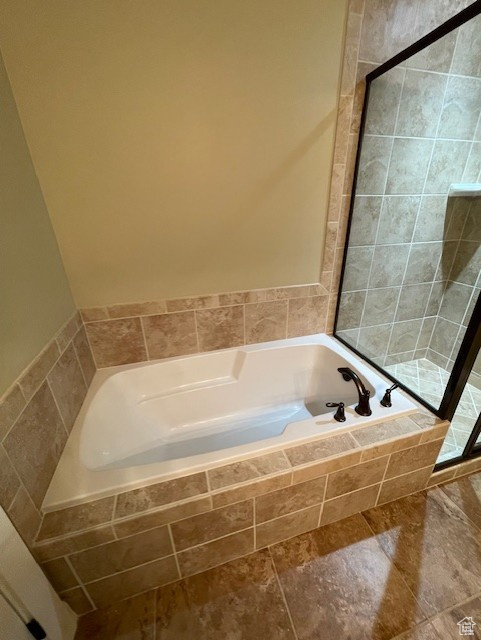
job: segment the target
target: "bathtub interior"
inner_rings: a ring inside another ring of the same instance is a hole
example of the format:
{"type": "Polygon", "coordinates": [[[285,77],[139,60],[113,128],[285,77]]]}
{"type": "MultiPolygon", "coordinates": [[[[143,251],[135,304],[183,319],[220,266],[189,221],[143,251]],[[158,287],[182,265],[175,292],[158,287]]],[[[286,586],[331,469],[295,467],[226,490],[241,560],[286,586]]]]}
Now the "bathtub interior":
{"type": "MultiPolygon", "coordinates": [[[[349,366],[360,375],[354,366],[337,352],[322,344],[300,344],[273,348],[243,348],[155,363],[147,367],[138,367],[112,375],[106,379],[93,398],[86,414],[80,446],[80,454],[84,465],[93,470],[127,467],[192,456],[276,437],[284,433],[287,427],[333,411],[325,406],[327,402],[344,402],[346,406],[357,405],[358,395],[353,381],[346,383],[337,371],[338,367],[349,366]]],[[[375,391],[371,383],[365,381],[372,395],[375,391]]]]}

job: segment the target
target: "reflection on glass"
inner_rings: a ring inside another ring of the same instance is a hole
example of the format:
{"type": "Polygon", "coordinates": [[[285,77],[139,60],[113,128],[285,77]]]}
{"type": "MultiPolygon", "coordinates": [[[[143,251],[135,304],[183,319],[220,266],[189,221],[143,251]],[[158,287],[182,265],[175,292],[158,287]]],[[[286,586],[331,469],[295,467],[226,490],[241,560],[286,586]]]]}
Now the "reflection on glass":
{"type": "Polygon", "coordinates": [[[472,20],[371,82],[362,144],[336,332],[344,340],[437,408],[441,402],[447,381],[479,293],[481,261],[481,69],[475,47],[467,45],[481,29],[481,15],[472,20]]]}

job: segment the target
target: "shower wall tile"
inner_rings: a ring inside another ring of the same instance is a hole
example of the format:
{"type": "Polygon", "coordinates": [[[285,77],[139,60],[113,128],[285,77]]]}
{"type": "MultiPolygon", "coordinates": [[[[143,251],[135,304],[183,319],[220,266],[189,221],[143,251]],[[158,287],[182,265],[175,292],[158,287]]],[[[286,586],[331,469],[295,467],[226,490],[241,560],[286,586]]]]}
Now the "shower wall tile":
{"type": "Polygon", "coordinates": [[[406,66],[410,68],[443,73],[449,73],[454,52],[456,46],[457,32],[451,32],[451,33],[421,51],[410,58],[406,62],[406,66]]]}
{"type": "Polygon", "coordinates": [[[209,351],[238,346],[245,344],[244,317],[244,305],[236,305],[236,306],[213,309],[199,310],[195,310],[200,351],[209,351]]]}
{"type": "Polygon", "coordinates": [[[437,243],[420,243],[412,244],[404,280],[404,284],[410,284],[428,282],[433,282],[441,256],[442,250],[442,242],[437,243]]]}
{"type": "Polygon", "coordinates": [[[473,286],[476,284],[481,268],[481,248],[480,243],[462,240],[459,244],[450,275],[450,280],[473,286]]]}
{"type": "Polygon", "coordinates": [[[374,196],[356,196],[354,206],[354,212],[351,225],[349,241],[349,246],[356,246],[371,245],[375,244],[376,237],[382,202],[382,197],[374,196]]]}
{"type": "Polygon", "coordinates": [[[149,315],[141,318],[142,327],[145,337],[147,352],[150,359],[165,358],[197,353],[198,349],[195,315],[195,311],[173,312],[175,313],[156,315],[149,315]]]}
{"type": "Polygon", "coordinates": [[[27,369],[25,373],[20,376],[18,383],[26,400],[29,401],[43,382],[59,357],[60,353],[56,340],[52,340],[32,363],[27,369]]]}
{"type": "Polygon", "coordinates": [[[372,260],[374,253],[374,247],[350,247],[347,253],[344,279],[343,284],[343,291],[353,291],[367,289],[369,278],[372,260]]]}
{"type": "Polygon", "coordinates": [[[394,321],[400,291],[400,287],[391,287],[389,288],[369,289],[367,293],[364,311],[362,318],[361,326],[370,326],[384,324],[394,321]]]}
{"type": "Polygon", "coordinates": [[[410,320],[424,317],[427,305],[431,293],[432,283],[420,283],[422,284],[406,285],[402,287],[396,314],[395,320],[398,321],[410,320]]]}
{"type": "Polygon", "coordinates": [[[449,321],[441,317],[438,317],[436,323],[431,339],[429,347],[430,349],[447,358],[450,357],[459,329],[459,325],[449,321]]]}
{"type": "Polygon", "coordinates": [[[481,77],[481,40],[479,36],[481,29],[481,19],[478,15],[460,28],[460,34],[453,61],[451,71],[452,73],[467,76],[481,77]]]}
{"type": "Polygon", "coordinates": [[[141,323],[139,318],[126,318],[122,319],[93,322],[85,325],[88,338],[96,363],[97,367],[105,367],[114,365],[125,364],[142,361],[147,359],[144,337],[142,331],[141,323]]]}
{"type": "Polygon", "coordinates": [[[422,193],[426,174],[429,164],[434,142],[430,140],[415,138],[395,138],[394,141],[385,192],[388,194],[413,194],[422,193]]]}
{"type": "Polygon", "coordinates": [[[378,357],[386,354],[392,328],[392,324],[387,324],[371,327],[361,328],[359,334],[358,345],[358,349],[370,357],[378,357]]]}
{"type": "Polygon", "coordinates": [[[432,158],[429,167],[425,188],[425,194],[444,194],[448,192],[450,185],[461,181],[470,149],[472,143],[465,141],[435,140],[432,158]]]}
{"type": "Polygon", "coordinates": [[[421,200],[415,231],[413,238],[413,242],[441,241],[446,238],[449,224],[449,213],[447,209],[447,196],[423,196],[421,200]]]}
{"type": "Polygon", "coordinates": [[[375,244],[379,245],[386,244],[410,243],[412,237],[421,199],[419,196],[383,196],[382,203],[381,215],[378,232],[375,244]]]}
{"type": "Polygon", "coordinates": [[[355,329],[360,327],[366,296],[367,291],[356,291],[354,292],[346,292],[342,294],[340,304],[338,320],[338,328],[341,330],[355,329]]]}
{"type": "Polygon", "coordinates": [[[407,70],[404,81],[401,98],[399,104],[399,113],[395,132],[397,136],[420,137],[435,137],[437,130],[437,126],[443,105],[443,100],[448,76],[427,71],[407,70]]]}
{"type": "Polygon", "coordinates": [[[371,82],[370,91],[370,106],[367,112],[365,127],[365,134],[382,135],[393,135],[396,123],[397,106],[399,102],[403,85],[405,72],[404,68],[395,68],[371,82]]]}
{"type": "Polygon", "coordinates": [[[370,195],[383,194],[384,192],[389,163],[393,141],[391,137],[383,137],[367,135],[363,139],[357,184],[357,193],[360,195],[370,195]]]}
{"type": "Polygon", "coordinates": [[[421,330],[419,336],[417,346],[418,350],[426,349],[429,347],[432,334],[436,321],[436,316],[424,318],[421,330]]]}
{"type": "Polygon", "coordinates": [[[391,354],[407,352],[415,349],[417,344],[418,337],[421,330],[422,323],[422,319],[404,321],[394,323],[388,349],[388,354],[391,354]]]}
{"type": "Polygon", "coordinates": [[[369,280],[369,288],[388,287],[401,285],[403,281],[403,277],[408,259],[410,248],[409,244],[397,244],[397,245],[375,246],[370,279],[369,280]]]}
{"type": "Polygon", "coordinates": [[[473,287],[458,283],[449,281],[446,286],[439,312],[439,316],[443,318],[459,325],[462,322],[473,291],[473,287]]]}
{"type": "Polygon", "coordinates": [[[448,82],[444,104],[438,134],[439,137],[450,138],[464,140],[473,140],[480,112],[481,98],[481,78],[468,78],[456,76],[451,76],[448,82]]]}

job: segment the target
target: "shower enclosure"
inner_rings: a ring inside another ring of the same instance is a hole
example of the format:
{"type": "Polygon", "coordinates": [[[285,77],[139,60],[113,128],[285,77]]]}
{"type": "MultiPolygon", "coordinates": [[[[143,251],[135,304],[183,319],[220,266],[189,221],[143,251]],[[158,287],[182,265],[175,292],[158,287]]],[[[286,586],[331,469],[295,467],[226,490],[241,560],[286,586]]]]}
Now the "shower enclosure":
{"type": "Polygon", "coordinates": [[[452,425],[437,462],[443,466],[481,454],[481,328],[480,270],[481,260],[481,2],[476,2],[427,36],[369,74],[366,79],[366,91],[336,318],[334,335],[441,417],[451,420],[452,425]]]}

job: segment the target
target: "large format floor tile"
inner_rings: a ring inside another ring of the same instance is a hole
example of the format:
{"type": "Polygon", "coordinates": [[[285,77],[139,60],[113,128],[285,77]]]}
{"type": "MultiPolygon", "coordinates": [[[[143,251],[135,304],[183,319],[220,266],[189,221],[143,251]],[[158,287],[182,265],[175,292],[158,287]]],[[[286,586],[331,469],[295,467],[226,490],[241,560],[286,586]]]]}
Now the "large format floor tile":
{"type": "Polygon", "coordinates": [[[433,615],[468,598],[481,590],[481,533],[465,515],[446,495],[441,489],[436,488],[426,493],[418,493],[367,511],[364,515],[376,535],[377,540],[399,571],[427,614],[433,615]]]}
{"type": "Polygon", "coordinates": [[[83,616],[80,621],[76,640],[452,640],[462,637],[459,622],[472,618],[474,639],[481,639],[481,473],[427,491],[412,495],[331,524],[213,569],[83,616]]]}
{"type": "Polygon", "coordinates": [[[189,578],[158,590],[157,607],[156,640],[224,640],[233,639],[266,640],[272,638],[278,640],[294,640],[294,635],[283,598],[277,580],[270,555],[268,551],[261,551],[249,556],[189,578]]]}
{"type": "Polygon", "coordinates": [[[357,515],[280,544],[273,546],[271,550],[299,640],[330,640],[336,638],[387,640],[412,627],[424,619],[424,615],[415,599],[397,571],[374,538],[370,529],[361,515],[357,515]]]}

